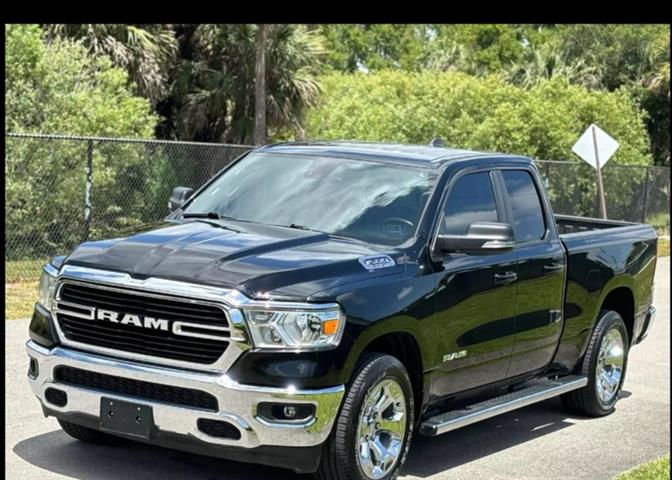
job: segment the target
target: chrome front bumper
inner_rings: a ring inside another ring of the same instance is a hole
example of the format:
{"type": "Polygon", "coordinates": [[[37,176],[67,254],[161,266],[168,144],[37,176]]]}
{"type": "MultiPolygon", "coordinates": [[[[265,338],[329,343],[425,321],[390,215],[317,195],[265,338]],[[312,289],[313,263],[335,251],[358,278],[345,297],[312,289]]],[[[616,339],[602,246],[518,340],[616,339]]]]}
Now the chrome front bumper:
{"type": "Polygon", "coordinates": [[[26,344],[28,355],[38,362],[38,375],[29,380],[33,392],[43,405],[52,411],[65,414],[82,414],[99,418],[101,397],[114,398],[152,406],[155,427],[161,432],[190,436],[213,445],[252,448],[263,446],[280,446],[307,447],[319,445],[327,439],[338,412],[344,392],[344,386],[310,390],[298,390],[290,386],[286,388],[257,387],[237,383],[224,374],[200,373],[109,358],[59,347],[49,350],[30,340],[26,344]],[[160,384],[195,389],[210,393],[218,399],[219,411],[213,412],[173,405],[106,392],[63,384],[54,380],[53,372],[56,366],[68,366],[99,373],[160,384]],[[279,402],[311,404],[315,406],[315,416],[303,423],[271,423],[257,416],[257,405],[262,402],[279,402]],[[210,436],[197,429],[198,418],[223,420],[233,424],[240,430],[241,438],[236,440],[210,436]],[[50,386],[67,392],[67,404],[62,408],[46,401],[44,392],[50,386]]]}

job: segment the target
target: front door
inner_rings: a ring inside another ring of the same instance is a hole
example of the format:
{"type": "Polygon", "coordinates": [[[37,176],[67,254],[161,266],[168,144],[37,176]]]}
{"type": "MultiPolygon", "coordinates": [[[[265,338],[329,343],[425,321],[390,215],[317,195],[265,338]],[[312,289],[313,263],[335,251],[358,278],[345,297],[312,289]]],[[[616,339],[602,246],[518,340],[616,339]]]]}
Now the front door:
{"type": "MultiPolygon", "coordinates": [[[[433,342],[436,346],[433,359],[435,367],[432,372],[431,395],[433,399],[495,382],[504,378],[508,368],[513,345],[516,293],[515,276],[510,276],[515,269],[516,251],[494,254],[474,254],[456,253],[447,255],[438,270],[436,295],[437,313],[431,332],[433,342]]],[[[465,234],[469,224],[479,221],[503,221],[502,201],[498,202],[490,171],[463,174],[452,182],[444,203],[439,233],[448,234],[465,234]]]]}

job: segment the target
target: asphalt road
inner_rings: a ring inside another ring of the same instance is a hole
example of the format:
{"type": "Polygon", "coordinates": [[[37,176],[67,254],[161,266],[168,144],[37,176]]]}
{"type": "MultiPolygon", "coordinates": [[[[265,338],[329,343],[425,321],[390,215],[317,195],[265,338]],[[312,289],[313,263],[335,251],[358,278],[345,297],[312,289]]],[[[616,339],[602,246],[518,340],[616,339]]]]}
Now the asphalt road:
{"type": "MultiPolygon", "coordinates": [[[[623,395],[614,414],[602,419],[575,418],[564,413],[556,398],[435,438],[416,437],[401,478],[444,479],[611,479],[615,474],[670,452],[670,262],[668,257],[659,262],[656,280],[655,300],[658,316],[649,337],[631,352],[623,395]]],[[[65,478],[108,480],[123,478],[172,480],[185,478],[214,480],[263,478],[286,479],[308,478],[284,470],[196,456],[139,444],[107,447],[80,444],[63,433],[53,418],[45,419],[26,382],[27,360],[24,349],[27,332],[27,321],[7,321],[6,328],[6,478],[61,479],[65,478]]]]}

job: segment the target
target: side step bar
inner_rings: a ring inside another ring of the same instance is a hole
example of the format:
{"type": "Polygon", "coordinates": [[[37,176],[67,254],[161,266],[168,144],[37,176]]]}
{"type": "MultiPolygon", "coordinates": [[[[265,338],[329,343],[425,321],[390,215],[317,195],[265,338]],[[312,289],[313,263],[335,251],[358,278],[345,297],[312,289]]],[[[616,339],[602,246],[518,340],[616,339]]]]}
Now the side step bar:
{"type": "Polygon", "coordinates": [[[420,426],[419,433],[428,436],[436,436],[501,414],[542,401],[586,386],[588,382],[588,378],[584,376],[571,375],[554,380],[541,381],[523,389],[468,406],[464,408],[447,412],[427,419],[420,426]]]}

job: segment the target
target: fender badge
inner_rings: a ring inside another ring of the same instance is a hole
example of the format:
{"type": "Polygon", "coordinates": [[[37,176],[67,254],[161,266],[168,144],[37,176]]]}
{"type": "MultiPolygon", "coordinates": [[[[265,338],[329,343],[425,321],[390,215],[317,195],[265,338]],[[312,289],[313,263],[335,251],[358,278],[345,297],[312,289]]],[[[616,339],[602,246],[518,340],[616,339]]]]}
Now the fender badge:
{"type": "Polygon", "coordinates": [[[446,362],[461,358],[463,358],[467,356],[467,350],[462,350],[460,351],[448,354],[443,356],[443,362],[446,362]]]}
{"type": "Polygon", "coordinates": [[[386,255],[377,255],[375,256],[368,256],[359,258],[359,262],[365,269],[369,271],[373,271],[378,269],[392,267],[396,265],[396,263],[390,256],[386,255]]]}

